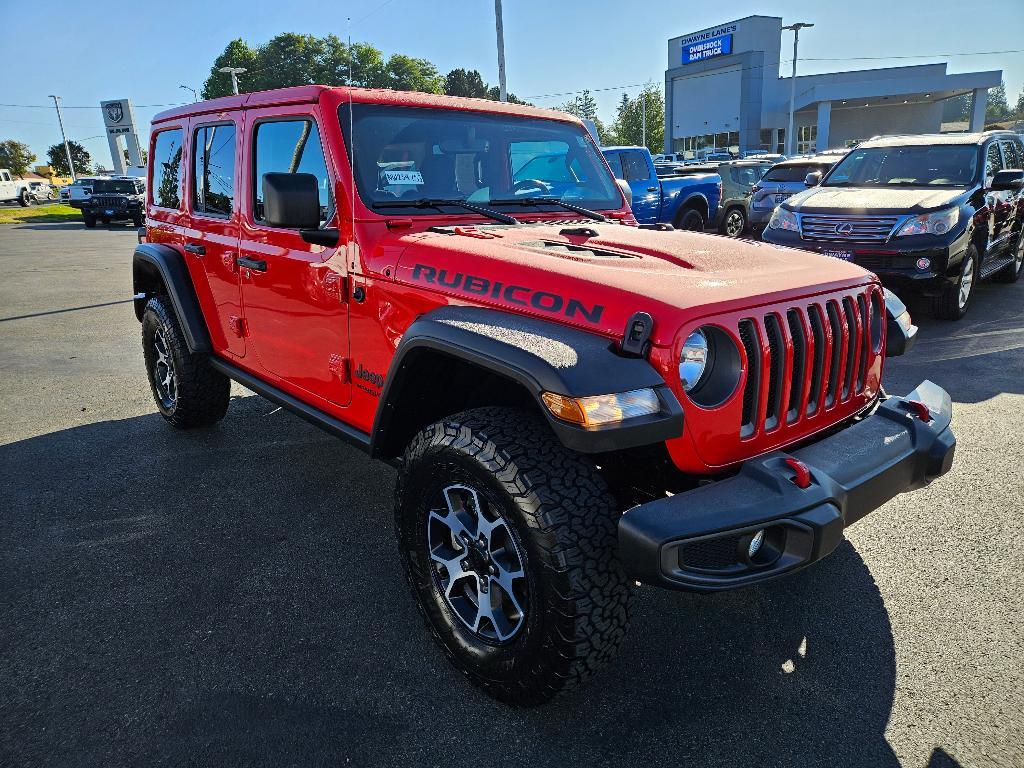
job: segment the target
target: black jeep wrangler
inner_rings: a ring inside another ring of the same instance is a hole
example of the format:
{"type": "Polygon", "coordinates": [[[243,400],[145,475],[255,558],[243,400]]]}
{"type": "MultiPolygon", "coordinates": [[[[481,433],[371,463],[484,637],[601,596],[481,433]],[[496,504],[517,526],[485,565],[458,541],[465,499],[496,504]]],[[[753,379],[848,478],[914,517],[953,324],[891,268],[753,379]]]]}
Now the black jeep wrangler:
{"type": "Polygon", "coordinates": [[[977,280],[992,277],[999,282],[1016,282],[1024,266],[1024,141],[1009,130],[980,133],[884,137],[862,142],[822,177],[809,173],[805,183],[811,188],[790,198],[775,209],[763,239],[770,242],[802,248],[856,263],[876,273],[889,288],[935,297],[937,317],[956,321],[965,315],[977,280]]]}
{"type": "Polygon", "coordinates": [[[86,228],[94,228],[98,220],[107,225],[115,221],[131,221],[135,227],[141,227],[144,222],[145,183],[140,179],[130,178],[101,178],[93,182],[91,196],[82,202],[82,217],[86,228]]]}

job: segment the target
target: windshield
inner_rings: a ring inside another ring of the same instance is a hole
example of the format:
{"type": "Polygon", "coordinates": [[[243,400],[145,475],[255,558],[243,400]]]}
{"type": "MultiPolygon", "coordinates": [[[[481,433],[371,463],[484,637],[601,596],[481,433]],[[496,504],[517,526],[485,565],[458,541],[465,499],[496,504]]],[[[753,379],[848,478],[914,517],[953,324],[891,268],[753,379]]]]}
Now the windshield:
{"type": "Polygon", "coordinates": [[[136,194],[136,187],[135,182],[128,180],[98,180],[92,183],[93,193],[111,193],[132,194],[136,194]]]}
{"type": "MultiPolygon", "coordinates": [[[[403,215],[436,214],[437,209],[412,207],[416,201],[454,200],[507,209],[515,199],[551,198],[590,209],[616,209],[622,206],[621,194],[583,127],[551,120],[461,111],[365,104],[353,104],[353,124],[356,151],[355,174],[359,194],[367,206],[402,210],[403,215]],[[400,203],[408,200],[408,209],[400,203]]],[[[348,104],[340,108],[340,120],[348,142],[349,127],[348,104]]]]}
{"type": "Polygon", "coordinates": [[[837,164],[824,186],[929,186],[966,187],[974,182],[978,163],[978,149],[976,145],[946,145],[875,147],[854,150],[837,164]]]}
{"type": "Polygon", "coordinates": [[[803,183],[808,174],[814,172],[820,172],[825,173],[830,166],[827,164],[799,164],[795,165],[782,165],[772,167],[764,177],[764,181],[789,182],[798,182],[803,183]]]}

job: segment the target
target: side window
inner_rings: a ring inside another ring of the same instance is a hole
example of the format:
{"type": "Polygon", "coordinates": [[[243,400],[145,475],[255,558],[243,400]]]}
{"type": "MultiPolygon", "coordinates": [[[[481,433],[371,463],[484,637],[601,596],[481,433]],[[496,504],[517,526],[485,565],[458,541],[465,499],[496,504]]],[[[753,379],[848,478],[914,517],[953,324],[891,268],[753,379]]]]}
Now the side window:
{"type": "Polygon", "coordinates": [[[255,171],[253,179],[254,218],[258,221],[263,219],[262,179],[264,174],[273,172],[284,173],[310,173],[317,177],[320,193],[321,219],[326,221],[333,206],[332,190],[317,126],[313,120],[306,118],[298,118],[260,123],[256,125],[253,165],[255,171]]]}
{"type": "Polygon", "coordinates": [[[194,212],[216,216],[230,216],[235,209],[234,173],[235,169],[235,142],[236,132],[234,124],[199,126],[194,132],[193,145],[192,204],[194,212]]]}
{"type": "Polygon", "coordinates": [[[621,153],[613,153],[606,156],[606,158],[612,170],[614,176],[618,179],[624,179],[622,159],[621,158],[621,153]]]}
{"type": "Polygon", "coordinates": [[[993,141],[988,145],[986,157],[985,182],[986,186],[990,186],[994,176],[999,171],[1003,169],[1003,166],[998,142],[993,141]]]}
{"type": "Polygon", "coordinates": [[[158,133],[155,138],[150,166],[152,173],[150,184],[153,204],[160,207],[176,209],[180,207],[181,199],[182,159],[182,129],[172,129],[158,133]]]}
{"type": "Polygon", "coordinates": [[[624,176],[626,181],[649,179],[649,169],[642,153],[634,151],[629,151],[621,153],[624,176]]]}
{"type": "Polygon", "coordinates": [[[1024,169],[1017,144],[1013,141],[1003,142],[1002,148],[1006,166],[1007,169],[1024,169]]]}

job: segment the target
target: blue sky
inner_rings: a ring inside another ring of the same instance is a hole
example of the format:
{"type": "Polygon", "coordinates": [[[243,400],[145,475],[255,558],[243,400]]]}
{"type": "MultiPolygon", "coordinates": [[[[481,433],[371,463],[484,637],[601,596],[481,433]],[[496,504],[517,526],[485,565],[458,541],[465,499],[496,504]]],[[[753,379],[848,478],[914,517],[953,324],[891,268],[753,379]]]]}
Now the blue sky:
{"type": "MultiPolygon", "coordinates": [[[[491,84],[497,81],[492,0],[364,0],[358,3],[303,0],[178,0],[172,3],[92,4],[66,0],[0,0],[5,72],[0,84],[0,104],[37,105],[44,108],[0,107],[0,139],[13,138],[27,142],[40,157],[61,138],[48,93],[62,95],[68,136],[83,142],[95,159],[110,164],[98,102],[103,99],[131,97],[141,129],[159,109],[140,106],[192,100],[179,84],[200,88],[213,59],[234,36],[256,45],[283,31],[346,36],[346,17],[353,17],[353,39],[371,42],[386,53],[399,52],[432,60],[443,73],[455,67],[477,68],[491,84]]],[[[915,0],[899,3],[888,0],[717,3],[673,0],[651,0],[633,5],[603,0],[504,0],[509,90],[541,106],[555,106],[569,97],[544,95],[594,89],[603,118],[610,118],[623,91],[596,89],[663,81],[667,38],[752,14],[779,15],[787,21],[813,21],[817,26],[801,35],[801,74],[947,61],[951,72],[1002,69],[1011,104],[1024,86],[1024,53],[962,56],[954,54],[1024,49],[1024,0],[915,0]],[[927,58],[868,60],[854,57],[919,56],[927,58]]]]}

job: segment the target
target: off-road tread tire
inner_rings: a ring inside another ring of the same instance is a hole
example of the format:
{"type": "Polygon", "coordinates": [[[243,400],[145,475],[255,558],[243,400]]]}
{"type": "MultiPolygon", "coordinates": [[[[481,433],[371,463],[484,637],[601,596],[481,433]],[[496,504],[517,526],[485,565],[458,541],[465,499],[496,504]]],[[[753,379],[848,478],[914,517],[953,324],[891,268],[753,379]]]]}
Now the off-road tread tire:
{"type": "Polygon", "coordinates": [[[95,228],[96,224],[96,217],[83,215],[83,223],[86,228],[95,228]]]}
{"type": "Polygon", "coordinates": [[[588,459],[565,448],[535,413],[515,408],[484,407],[455,414],[423,429],[410,443],[404,455],[396,486],[396,533],[409,586],[417,596],[416,576],[408,550],[416,523],[404,508],[407,480],[419,463],[454,452],[474,459],[479,468],[491,476],[520,509],[529,526],[530,567],[549,599],[542,605],[531,603],[531,617],[540,612],[542,641],[537,652],[511,676],[500,679],[474,668],[447,646],[417,598],[418,605],[428,629],[455,667],[490,695],[505,702],[523,706],[537,705],[578,687],[616,657],[630,619],[632,591],[617,555],[617,525],[620,513],[599,471],[588,459]]]}
{"type": "Polygon", "coordinates": [[[1011,262],[993,274],[992,278],[994,282],[1006,284],[1016,283],[1024,271],[1024,266],[1018,267],[1015,257],[1018,249],[1021,247],[1021,240],[1024,239],[1024,228],[1022,228],[1015,243],[1011,249],[1011,262]]]}
{"type": "Polygon", "coordinates": [[[974,271],[974,280],[967,304],[962,310],[959,305],[959,296],[960,282],[959,278],[955,283],[947,283],[943,286],[942,293],[936,298],[935,315],[937,319],[949,321],[957,321],[963,318],[969,310],[978,287],[980,270],[980,259],[975,245],[970,245],[964,256],[965,263],[969,254],[973,255],[974,271]]]}
{"type": "Polygon", "coordinates": [[[224,417],[230,401],[230,380],[210,366],[206,355],[190,352],[176,315],[165,297],[155,296],[147,302],[142,322],[143,345],[147,374],[156,404],[165,420],[177,428],[186,429],[212,425],[224,417]],[[177,398],[173,410],[168,411],[163,408],[152,377],[152,333],[157,325],[162,326],[169,353],[173,357],[177,384],[177,398]]]}

